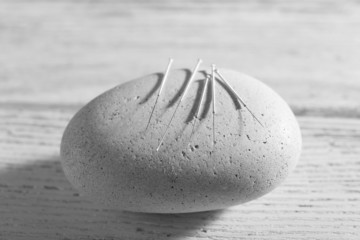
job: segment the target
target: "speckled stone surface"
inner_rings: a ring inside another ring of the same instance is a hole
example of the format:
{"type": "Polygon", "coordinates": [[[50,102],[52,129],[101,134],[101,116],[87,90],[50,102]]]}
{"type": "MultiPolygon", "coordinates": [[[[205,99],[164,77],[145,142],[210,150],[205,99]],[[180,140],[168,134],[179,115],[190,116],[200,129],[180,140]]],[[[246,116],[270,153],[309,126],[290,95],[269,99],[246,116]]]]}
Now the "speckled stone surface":
{"type": "Polygon", "coordinates": [[[185,99],[181,104],[170,127],[163,144],[157,153],[156,148],[188,80],[191,74],[190,70],[177,70],[171,71],[162,94],[156,107],[150,127],[144,132],[160,86],[162,74],[152,74],[116,87],[102,94],[83,107],[71,120],[64,133],[61,145],[62,164],[67,178],[80,192],[108,207],[132,211],[166,213],[174,213],[213,210],[223,208],[253,200],[269,192],[282,182],[297,163],[301,150],[301,134],[297,121],[287,104],[271,89],[256,79],[234,71],[219,69],[226,79],[243,99],[265,127],[260,126],[245,108],[241,108],[237,100],[220,80],[216,80],[216,102],[215,129],[216,145],[212,147],[212,117],[210,84],[207,92],[200,119],[196,126],[194,135],[190,138],[192,127],[191,120],[201,97],[201,92],[204,86],[205,73],[201,71],[197,74],[185,99]]]}

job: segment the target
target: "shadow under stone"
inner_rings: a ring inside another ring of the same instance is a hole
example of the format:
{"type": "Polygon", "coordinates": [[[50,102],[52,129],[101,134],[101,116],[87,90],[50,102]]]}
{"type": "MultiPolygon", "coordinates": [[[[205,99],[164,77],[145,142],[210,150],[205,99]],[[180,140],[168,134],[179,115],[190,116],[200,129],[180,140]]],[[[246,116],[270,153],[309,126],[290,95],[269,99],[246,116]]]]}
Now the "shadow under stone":
{"type": "Polygon", "coordinates": [[[26,239],[46,239],[53,238],[65,240],[74,239],[175,239],[182,239],[187,236],[205,236],[207,224],[216,219],[222,211],[215,211],[180,214],[160,214],[138,213],[104,208],[79,194],[70,184],[65,177],[58,157],[35,161],[30,164],[8,168],[0,172],[0,205],[2,233],[0,233],[0,239],[5,234],[8,239],[18,239],[22,232],[26,239]]]}

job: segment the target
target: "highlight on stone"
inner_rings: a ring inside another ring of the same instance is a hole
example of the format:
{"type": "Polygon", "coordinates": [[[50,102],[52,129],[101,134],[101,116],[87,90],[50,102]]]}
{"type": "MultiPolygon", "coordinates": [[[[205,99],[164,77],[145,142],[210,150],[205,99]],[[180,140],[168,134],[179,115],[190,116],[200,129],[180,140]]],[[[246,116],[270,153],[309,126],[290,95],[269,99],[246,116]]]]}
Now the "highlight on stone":
{"type": "Polygon", "coordinates": [[[280,185],[295,167],[300,155],[302,142],[299,126],[294,115],[286,102],[275,92],[259,80],[236,71],[218,68],[214,65],[200,70],[201,59],[192,70],[184,69],[170,70],[173,62],[171,58],[164,73],[154,73],[122,84],[100,95],[87,104],[72,118],[64,132],[61,144],[61,156],[63,169],[68,179],[79,192],[105,207],[140,212],[165,213],[179,213],[214,210],[248,202],[264,195],[280,185]]]}

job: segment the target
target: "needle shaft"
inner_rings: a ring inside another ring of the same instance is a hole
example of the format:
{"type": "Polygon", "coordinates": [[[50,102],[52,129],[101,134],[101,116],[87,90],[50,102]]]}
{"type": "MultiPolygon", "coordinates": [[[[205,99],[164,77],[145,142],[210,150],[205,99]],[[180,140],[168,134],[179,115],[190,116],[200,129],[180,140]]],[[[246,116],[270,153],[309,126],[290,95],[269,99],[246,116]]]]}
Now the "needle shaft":
{"type": "Polygon", "coordinates": [[[216,65],[212,64],[212,72],[211,76],[212,80],[212,110],[213,126],[213,147],[215,144],[215,113],[216,113],[215,104],[216,100],[215,99],[215,66],[216,65]]]}
{"type": "Polygon", "coordinates": [[[225,79],[221,73],[220,73],[218,69],[215,70],[215,71],[217,74],[228,87],[229,87],[233,94],[235,94],[238,99],[241,103],[248,111],[257,122],[263,127],[263,125],[258,119],[247,106],[243,100],[232,87],[225,79]]]}
{"type": "Polygon", "coordinates": [[[171,123],[181,103],[185,97],[188,90],[195,76],[202,61],[203,60],[199,59],[196,66],[195,67],[189,80],[186,85],[185,89],[180,99],[172,116],[168,124],[164,133],[163,134],[159,144],[156,150],[157,151],[159,150],[164,140],[171,123]]]}
{"type": "Polygon", "coordinates": [[[162,80],[160,88],[158,93],[153,107],[152,110],[150,117],[147,124],[145,132],[147,130],[149,126],[155,109],[159,98],[164,86],[170,71],[171,66],[173,62],[173,59],[171,58],[170,57],[169,62],[167,68],[162,80]]]}
{"type": "Polygon", "coordinates": [[[202,104],[205,98],[205,95],[208,83],[210,76],[211,75],[208,75],[205,80],[205,83],[203,88],[200,102],[198,106],[197,107],[196,112],[192,120],[193,127],[192,130],[190,137],[190,140],[191,138],[194,133],[196,122],[196,120],[199,120],[199,115],[201,107],[202,104]]]}

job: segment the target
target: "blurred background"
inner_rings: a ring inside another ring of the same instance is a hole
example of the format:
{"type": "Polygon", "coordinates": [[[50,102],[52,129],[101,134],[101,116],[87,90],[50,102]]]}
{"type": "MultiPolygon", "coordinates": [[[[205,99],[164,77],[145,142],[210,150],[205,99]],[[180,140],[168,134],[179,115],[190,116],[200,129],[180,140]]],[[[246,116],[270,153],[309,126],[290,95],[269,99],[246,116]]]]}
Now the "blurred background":
{"type": "Polygon", "coordinates": [[[205,61],[204,66],[215,63],[220,67],[231,68],[259,78],[280,93],[294,108],[303,110],[328,108],[327,102],[331,99],[332,107],[350,114],[358,114],[359,96],[360,58],[360,2],[355,0],[338,1],[334,0],[298,1],[293,0],[217,1],[208,0],[202,1],[161,1],[122,1],[108,0],[52,1],[0,0],[0,77],[1,81],[0,102],[21,102],[83,104],[104,91],[120,83],[157,71],[164,71],[168,58],[172,56],[175,60],[175,68],[192,67],[199,57],[205,61]]]}
{"type": "Polygon", "coordinates": [[[62,239],[107,239],[213,239],[359,239],[360,229],[360,0],[227,0],[223,1],[207,0],[198,1],[150,0],[77,0],[0,0],[0,239],[62,239]],[[173,68],[193,68],[198,58],[204,59],[204,68],[214,62],[219,67],[233,69],[256,77],[277,91],[291,106],[300,124],[303,137],[303,152],[297,167],[284,183],[269,194],[254,201],[221,211],[178,215],[165,215],[137,214],[105,209],[82,197],[67,181],[60,165],[59,146],[64,129],[75,112],[99,94],[121,83],[155,72],[164,71],[169,57],[175,58],[173,68]]]}

